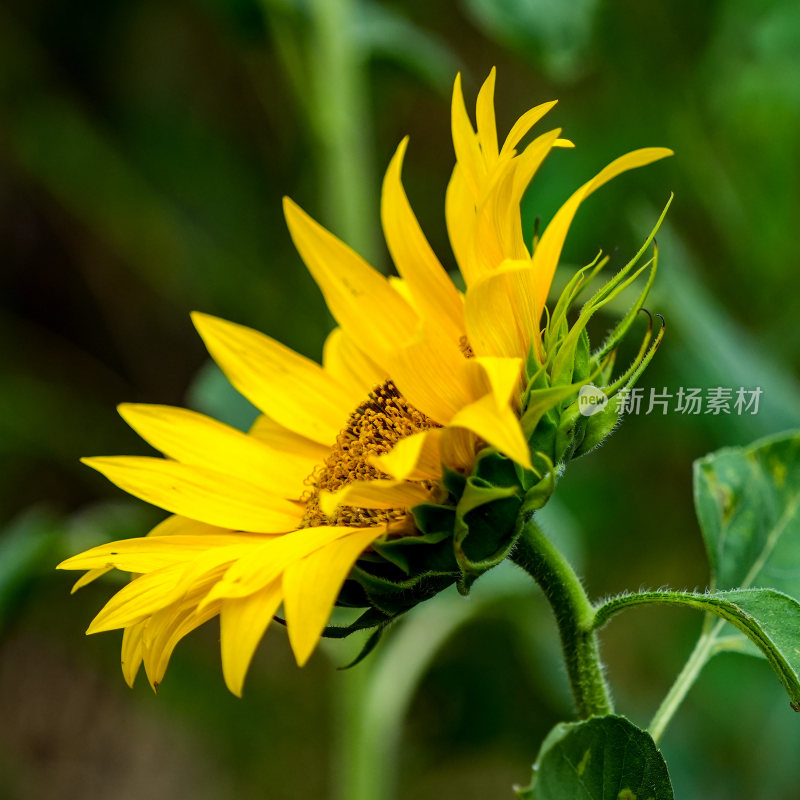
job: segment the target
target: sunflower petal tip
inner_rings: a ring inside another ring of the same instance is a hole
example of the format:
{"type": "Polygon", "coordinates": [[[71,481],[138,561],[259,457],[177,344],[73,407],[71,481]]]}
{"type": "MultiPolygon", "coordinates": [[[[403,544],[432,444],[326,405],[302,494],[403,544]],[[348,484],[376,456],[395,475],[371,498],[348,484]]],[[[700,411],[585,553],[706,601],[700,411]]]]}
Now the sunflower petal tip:
{"type": "Polygon", "coordinates": [[[393,155],[386,173],[386,180],[391,175],[399,174],[401,170],[404,157],[409,143],[410,137],[407,135],[400,141],[393,155]]]}
{"type": "Polygon", "coordinates": [[[339,505],[337,493],[324,490],[319,491],[319,501],[320,509],[325,516],[332,516],[335,512],[339,505]]]}
{"type": "Polygon", "coordinates": [[[244,675],[236,675],[226,674],[223,668],[223,676],[226,687],[235,697],[241,699],[243,695],[244,675]]]}
{"type": "Polygon", "coordinates": [[[204,312],[196,311],[192,311],[190,314],[190,318],[195,328],[202,337],[203,331],[208,329],[214,322],[217,319],[211,315],[204,312]]]}
{"type": "Polygon", "coordinates": [[[287,195],[282,198],[282,204],[284,215],[289,223],[293,220],[301,219],[307,216],[299,204],[295,202],[292,198],[287,195]]]}
{"type": "Polygon", "coordinates": [[[309,646],[304,643],[302,645],[294,646],[293,648],[297,665],[299,668],[303,668],[308,662],[314,650],[314,645],[309,646]]]}

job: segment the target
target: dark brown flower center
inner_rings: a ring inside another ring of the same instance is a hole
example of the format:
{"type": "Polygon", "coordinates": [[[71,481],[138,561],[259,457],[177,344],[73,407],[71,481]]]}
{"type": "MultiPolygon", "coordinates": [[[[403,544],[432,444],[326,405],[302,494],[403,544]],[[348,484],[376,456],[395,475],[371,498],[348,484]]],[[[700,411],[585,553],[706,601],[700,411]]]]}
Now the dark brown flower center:
{"type": "Polygon", "coordinates": [[[370,456],[387,454],[401,439],[439,425],[405,400],[392,381],[387,381],[371,391],[366,399],[352,414],[337,439],[328,457],[307,479],[308,490],[302,499],[307,507],[300,527],[313,527],[323,525],[362,526],[366,527],[395,522],[400,527],[409,516],[406,508],[370,509],[341,505],[330,517],[323,514],[319,502],[320,490],[334,492],[357,480],[366,481],[390,477],[369,463],[370,456]]]}

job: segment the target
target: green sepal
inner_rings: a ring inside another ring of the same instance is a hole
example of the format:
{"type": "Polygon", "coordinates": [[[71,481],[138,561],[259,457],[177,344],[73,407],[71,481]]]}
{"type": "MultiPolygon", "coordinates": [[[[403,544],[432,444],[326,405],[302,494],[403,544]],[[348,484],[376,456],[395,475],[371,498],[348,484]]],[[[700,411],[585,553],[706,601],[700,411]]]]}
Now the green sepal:
{"type": "Polygon", "coordinates": [[[608,404],[605,409],[591,416],[586,418],[582,439],[579,445],[575,447],[572,457],[577,458],[590,452],[600,445],[617,427],[621,419],[621,398],[616,395],[608,400],[608,404]]]}
{"type": "Polygon", "coordinates": [[[396,566],[387,563],[380,565],[359,560],[352,570],[346,583],[355,582],[363,592],[367,603],[388,617],[396,617],[423,601],[428,599],[454,583],[458,577],[457,573],[437,572],[431,571],[405,578],[396,566]],[[387,574],[391,571],[387,567],[395,571],[394,575],[387,574]],[[383,570],[379,571],[375,569],[382,566],[383,570]]]}
{"type": "Polygon", "coordinates": [[[588,378],[596,369],[599,365],[599,362],[593,363],[591,348],[587,331],[583,329],[579,337],[576,349],[571,378],[572,382],[580,382],[588,378]]]}
{"type": "Polygon", "coordinates": [[[386,626],[383,625],[376,628],[370,635],[354,659],[347,664],[337,668],[340,671],[348,670],[354,667],[366,658],[373,651],[380,641],[386,626]]]}
{"type": "Polygon", "coordinates": [[[586,430],[588,418],[580,413],[578,403],[574,402],[569,405],[562,414],[556,434],[554,452],[557,463],[563,463],[572,459],[576,451],[582,444],[586,430]]]}
{"type": "Polygon", "coordinates": [[[457,503],[463,493],[466,482],[466,476],[442,463],[442,483],[457,503]]]}
{"type": "Polygon", "coordinates": [[[458,583],[459,592],[467,594],[471,586],[479,576],[502,561],[509,553],[515,540],[516,519],[524,496],[513,461],[488,447],[479,456],[471,476],[467,478],[463,493],[456,507],[453,548],[461,574],[458,583]]]}
{"type": "MultiPolygon", "coordinates": [[[[458,568],[449,539],[451,538],[455,520],[455,508],[442,509],[447,512],[450,522],[449,528],[439,530],[435,532],[397,538],[388,537],[373,543],[373,549],[388,561],[400,568],[408,576],[428,571],[456,572],[458,568]]],[[[418,512],[414,509],[415,519],[418,512]]]]}
{"type": "Polygon", "coordinates": [[[544,507],[555,490],[556,472],[551,461],[542,453],[536,453],[537,458],[545,461],[546,467],[543,475],[539,481],[531,486],[525,493],[522,504],[519,511],[519,515],[518,519],[525,519],[532,513],[544,507]]]}
{"type": "Polygon", "coordinates": [[[560,415],[557,409],[551,408],[544,413],[528,439],[529,447],[532,453],[546,453],[551,460],[555,460],[555,445],[560,415]]]}
{"type": "MultiPolygon", "coordinates": [[[[335,638],[333,639],[345,638],[353,633],[378,627],[383,627],[391,621],[390,617],[374,608],[368,608],[353,622],[347,625],[332,625],[326,626],[322,633],[323,638],[335,638]]],[[[273,617],[279,624],[286,625],[285,620],[278,616],[273,617]]]]}

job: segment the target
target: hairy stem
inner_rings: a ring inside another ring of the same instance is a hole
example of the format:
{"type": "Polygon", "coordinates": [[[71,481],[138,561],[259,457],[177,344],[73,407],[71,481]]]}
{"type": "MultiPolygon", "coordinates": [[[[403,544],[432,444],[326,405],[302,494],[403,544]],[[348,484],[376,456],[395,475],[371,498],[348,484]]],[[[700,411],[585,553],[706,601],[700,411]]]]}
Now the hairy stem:
{"type": "Polygon", "coordinates": [[[613,706],[600,658],[596,633],[591,630],[594,609],[577,575],[561,553],[541,531],[530,517],[525,523],[511,559],[521,567],[538,583],[553,609],[560,636],[565,662],[577,712],[581,719],[612,713],[613,706]]]}

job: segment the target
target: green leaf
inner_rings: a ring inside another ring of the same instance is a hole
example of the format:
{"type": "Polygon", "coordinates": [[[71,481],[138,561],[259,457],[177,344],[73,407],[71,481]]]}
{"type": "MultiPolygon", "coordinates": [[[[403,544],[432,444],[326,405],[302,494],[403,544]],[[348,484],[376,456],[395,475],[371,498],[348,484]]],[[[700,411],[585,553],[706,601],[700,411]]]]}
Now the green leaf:
{"type": "Polygon", "coordinates": [[[711,565],[713,587],[721,589],[755,586],[769,586],[800,599],[800,432],[794,431],[758,441],[748,447],[723,449],[697,461],[694,470],[696,508],[711,565]]]}
{"type": "Polygon", "coordinates": [[[612,715],[574,723],[561,723],[552,730],[543,743],[535,766],[532,784],[527,788],[516,791],[522,800],[672,800],[673,794],[666,763],[649,734],[634,725],[624,717],[612,715]]]}
{"type": "Polygon", "coordinates": [[[800,603],[788,595],[773,589],[741,589],[737,590],[703,594],[686,592],[666,591],[647,592],[623,595],[610,600],[597,609],[592,628],[599,629],[615,614],[627,608],[654,603],[686,606],[712,613],[734,626],[756,646],[766,658],[789,695],[792,708],[800,711],[800,603]]]}
{"type": "Polygon", "coordinates": [[[415,73],[430,86],[446,96],[451,89],[452,77],[461,67],[460,61],[447,42],[407,19],[391,7],[377,3],[361,4],[358,14],[354,20],[354,35],[371,54],[390,59],[415,73]]]}
{"type": "Polygon", "coordinates": [[[27,510],[9,524],[0,536],[0,631],[14,615],[15,606],[29,585],[44,572],[48,571],[54,564],[53,551],[60,525],[55,515],[45,509],[35,507],[27,510]]]}
{"type": "Polygon", "coordinates": [[[497,41],[503,48],[515,50],[526,59],[531,59],[549,78],[559,80],[574,79],[584,68],[587,61],[595,12],[598,5],[597,0],[580,0],[576,2],[560,4],[543,0],[465,0],[466,8],[483,34],[497,41]]]}

